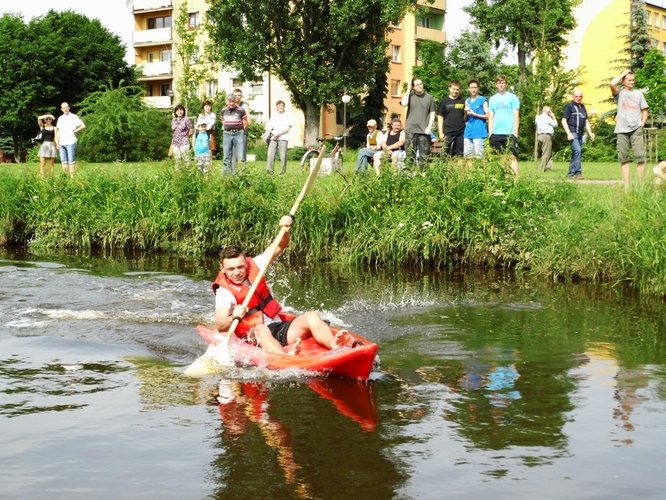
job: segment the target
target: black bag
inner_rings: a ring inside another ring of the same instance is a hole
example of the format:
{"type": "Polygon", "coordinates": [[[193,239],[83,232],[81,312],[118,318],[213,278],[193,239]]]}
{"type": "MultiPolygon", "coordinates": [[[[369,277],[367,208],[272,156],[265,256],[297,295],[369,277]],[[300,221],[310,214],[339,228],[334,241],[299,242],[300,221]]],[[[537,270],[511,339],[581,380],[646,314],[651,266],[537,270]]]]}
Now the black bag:
{"type": "Polygon", "coordinates": [[[40,130],[33,140],[33,142],[40,143],[44,142],[43,141],[43,134],[42,130],[40,130]]]}

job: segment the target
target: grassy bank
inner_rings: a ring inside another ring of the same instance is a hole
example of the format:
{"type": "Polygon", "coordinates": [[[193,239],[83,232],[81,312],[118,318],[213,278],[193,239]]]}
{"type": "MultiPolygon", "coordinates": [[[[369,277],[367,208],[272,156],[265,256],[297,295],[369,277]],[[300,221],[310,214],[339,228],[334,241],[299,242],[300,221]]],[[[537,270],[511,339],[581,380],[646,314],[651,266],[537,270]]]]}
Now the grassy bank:
{"type": "MultiPolygon", "coordinates": [[[[343,261],[361,265],[446,267],[463,266],[503,266],[526,270],[549,279],[586,279],[614,283],[629,281],[648,294],[666,295],[666,208],[664,192],[647,185],[625,192],[621,185],[589,185],[562,181],[567,165],[558,163],[554,173],[535,175],[534,164],[523,164],[519,180],[507,174],[500,159],[489,159],[467,168],[451,163],[434,162],[425,174],[398,176],[388,172],[377,179],[373,174],[361,177],[348,173],[318,178],[312,193],[307,196],[299,210],[288,257],[294,259],[343,261]]],[[[174,171],[168,163],[148,164],[85,165],[74,180],[58,175],[53,179],[39,179],[35,165],[0,168],[0,238],[7,244],[29,245],[36,250],[122,251],[173,252],[191,256],[217,252],[220,247],[235,242],[255,253],[276,235],[276,220],[290,208],[306,177],[293,162],[288,176],[265,176],[262,163],[249,166],[247,173],[227,179],[216,174],[205,180],[195,171],[174,171]]],[[[619,166],[583,167],[587,178],[619,178],[619,166]]],[[[351,170],[349,158],[345,170],[351,170]]]]}

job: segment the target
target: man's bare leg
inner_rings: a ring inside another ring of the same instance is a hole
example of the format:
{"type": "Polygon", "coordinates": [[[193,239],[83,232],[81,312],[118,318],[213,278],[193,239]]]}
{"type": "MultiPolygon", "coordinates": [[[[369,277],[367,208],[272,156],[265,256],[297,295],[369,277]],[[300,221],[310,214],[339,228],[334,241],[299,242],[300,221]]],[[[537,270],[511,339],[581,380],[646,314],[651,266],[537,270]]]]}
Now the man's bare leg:
{"type": "Polygon", "coordinates": [[[287,339],[288,343],[293,343],[298,338],[304,339],[312,335],[317,343],[326,348],[336,348],[335,338],[328,324],[323,321],[317,312],[309,311],[295,318],[292,322],[288,332],[287,339]]]}

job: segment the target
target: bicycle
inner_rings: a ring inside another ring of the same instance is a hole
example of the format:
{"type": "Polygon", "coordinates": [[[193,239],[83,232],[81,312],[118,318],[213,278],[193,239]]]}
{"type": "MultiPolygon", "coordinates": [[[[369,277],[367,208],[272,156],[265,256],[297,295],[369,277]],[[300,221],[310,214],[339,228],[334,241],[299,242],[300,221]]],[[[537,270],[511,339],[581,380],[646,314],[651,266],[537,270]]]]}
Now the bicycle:
{"type": "Polygon", "coordinates": [[[312,168],[313,162],[317,157],[318,152],[322,145],[326,142],[328,138],[332,138],[336,142],[329,156],[323,159],[319,175],[329,175],[335,171],[342,172],[343,166],[343,157],[340,142],[350,133],[346,132],[342,136],[336,136],[328,135],[323,138],[318,138],[318,148],[309,145],[300,162],[301,170],[306,171],[312,168]]]}

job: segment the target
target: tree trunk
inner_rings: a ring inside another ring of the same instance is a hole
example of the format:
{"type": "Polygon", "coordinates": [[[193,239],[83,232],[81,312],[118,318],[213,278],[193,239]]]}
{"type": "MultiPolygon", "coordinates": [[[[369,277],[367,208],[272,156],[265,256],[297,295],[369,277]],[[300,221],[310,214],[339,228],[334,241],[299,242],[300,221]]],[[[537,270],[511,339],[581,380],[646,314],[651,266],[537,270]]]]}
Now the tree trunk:
{"type": "Polygon", "coordinates": [[[320,137],[319,125],[320,119],[320,106],[309,101],[306,104],[304,112],[305,120],[305,129],[304,146],[317,146],[317,138],[320,137]]]}

